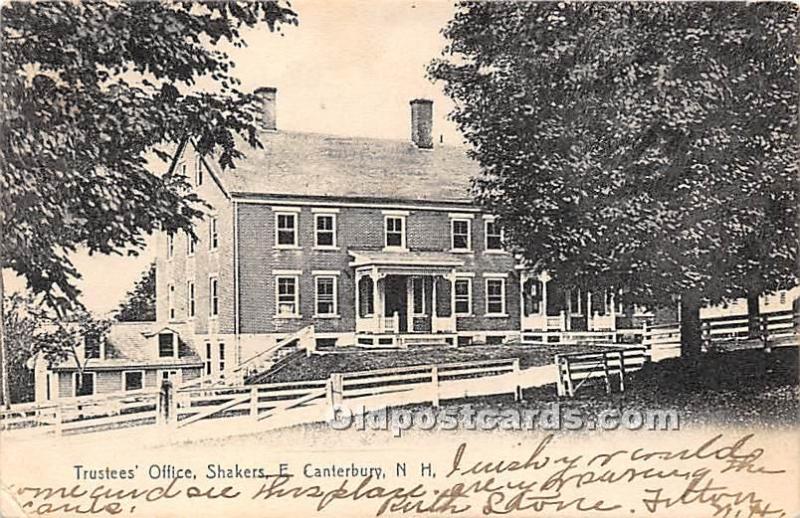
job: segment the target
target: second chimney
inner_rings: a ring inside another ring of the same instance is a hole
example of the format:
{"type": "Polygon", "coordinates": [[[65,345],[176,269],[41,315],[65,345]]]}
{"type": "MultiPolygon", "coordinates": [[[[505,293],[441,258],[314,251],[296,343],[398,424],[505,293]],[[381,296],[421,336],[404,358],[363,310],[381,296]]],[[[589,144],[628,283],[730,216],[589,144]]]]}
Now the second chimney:
{"type": "Polygon", "coordinates": [[[276,103],[277,89],[273,87],[260,87],[253,92],[259,97],[261,104],[261,129],[269,131],[277,131],[276,120],[276,103]]]}
{"type": "Polygon", "coordinates": [[[411,137],[412,141],[418,148],[427,149],[433,148],[432,131],[433,101],[426,99],[415,99],[410,101],[411,109],[411,137]]]}

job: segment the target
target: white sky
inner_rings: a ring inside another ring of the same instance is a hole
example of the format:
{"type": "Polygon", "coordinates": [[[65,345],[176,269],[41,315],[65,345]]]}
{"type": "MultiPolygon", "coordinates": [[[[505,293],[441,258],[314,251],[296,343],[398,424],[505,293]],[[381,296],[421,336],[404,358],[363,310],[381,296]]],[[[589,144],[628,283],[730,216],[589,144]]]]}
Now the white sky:
{"type": "MultiPolygon", "coordinates": [[[[441,134],[447,144],[458,144],[461,140],[455,126],[445,118],[453,104],[442,94],[440,85],[433,85],[425,76],[425,66],[440,53],[445,43],[439,32],[453,14],[453,3],[446,0],[335,0],[295,0],[292,4],[299,17],[299,27],[284,26],[283,37],[264,28],[246,33],[249,46],[243,49],[225,48],[238,64],[233,72],[242,82],[242,89],[246,91],[262,86],[277,86],[277,123],[279,129],[384,138],[408,139],[410,134],[410,99],[420,96],[434,100],[434,138],[437,143],[441,134]]],[[[74,255],[74,262],[83,276],[79,286],[83,292],[82,301],[93,313],[104,314],[116,308],[154,256],[151,248],[136,257],[74,255]]],[[[22,283],[5,272],[8,290],[20,289],[22,283]]]]}

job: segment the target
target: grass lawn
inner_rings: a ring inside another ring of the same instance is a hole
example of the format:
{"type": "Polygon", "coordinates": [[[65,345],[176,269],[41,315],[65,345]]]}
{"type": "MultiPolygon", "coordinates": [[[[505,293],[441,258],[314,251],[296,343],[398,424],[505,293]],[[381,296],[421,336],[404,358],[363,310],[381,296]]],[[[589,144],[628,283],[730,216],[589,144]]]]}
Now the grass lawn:
{"type": "Polygon", "coordinates": [[[555,344],[540,346],[510,345],[489,346],[483,345],[457,347],[427,346],[414,347],[404,350],[367,350],[351,348],[323,355],[314,355],[294,361],[270,376],[259,379],[258,383],[322,379],[328,378],[333,372],[347,372],[467,361],[493,359],[520,358],[520,364],[522,368],[553,363],[555,354],[567,352],[586,352],[605,349],[601,346],[561,346],[555,344]]]}
{"type": "MultiPolygon", "coordinates": [[[[642,369],[626,376],[626,392],[607,395],[602,380],[593,380],[580,388],[574,398],[562,398],[559,403],[563,408],[576,407],[588,414],[614,408],[621,410],[671,409],[678,410],[682,423],[780,426],[800,424],[800,388],[798,384],[798,349],[794,347],[777,348],[769,356],[760,350],[745,350],[705,355],[696,363],[679,358],[647,365],[642,369]]],[[[558,400],[553,386],[525,390],[523,403],[515,403],[509,396],[501,396],[444,403],[450,405],[470,404],[480,406],[506,407],[521,405],[539,409],[542,403],[558,400]]]]}

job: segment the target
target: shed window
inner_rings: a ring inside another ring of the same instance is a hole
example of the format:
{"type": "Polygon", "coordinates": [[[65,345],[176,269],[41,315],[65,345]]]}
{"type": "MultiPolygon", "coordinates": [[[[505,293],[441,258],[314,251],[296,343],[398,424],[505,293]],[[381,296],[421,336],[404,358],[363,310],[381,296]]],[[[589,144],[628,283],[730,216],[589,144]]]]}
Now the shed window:
{"type": "Polygon", "coordinates": [[[159,357],[175,357],[174,333],[161,333],[158,335],[159,347],[159,357]]]}

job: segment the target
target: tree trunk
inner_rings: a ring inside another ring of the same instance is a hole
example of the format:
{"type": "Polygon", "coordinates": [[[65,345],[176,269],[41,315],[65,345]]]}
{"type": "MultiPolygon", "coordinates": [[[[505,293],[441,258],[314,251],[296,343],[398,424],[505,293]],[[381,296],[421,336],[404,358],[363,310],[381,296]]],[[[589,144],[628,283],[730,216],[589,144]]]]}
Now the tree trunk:
{"type": "Polygon", "coordinates": [[[748,292],[747,297],[748,332],[748,338],[754,339],[760,337],[760,317],[759,298],[759,294],[752,292],[748,292]]]}
{"type": "Polygon", "coordinates": [[[9,409],[11,404],[8,374],[8,357],[6,349],[5,311],[4,302],[5,297],[2,267],[0,267],[0,373],[2,388],[0,396],[0,403],[4,408],[9,409]]]}
{"type": "Polygon", "coordinates": [[[681,315],[680,327],[681,335],[681,356],[691,358],[696,358],[701,354],[702,336],[701,321],[700,317],[701,297],[697,292],[686,292],[681,295],[680,303],[681,315]]]}

